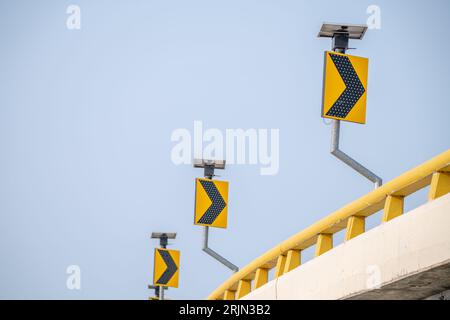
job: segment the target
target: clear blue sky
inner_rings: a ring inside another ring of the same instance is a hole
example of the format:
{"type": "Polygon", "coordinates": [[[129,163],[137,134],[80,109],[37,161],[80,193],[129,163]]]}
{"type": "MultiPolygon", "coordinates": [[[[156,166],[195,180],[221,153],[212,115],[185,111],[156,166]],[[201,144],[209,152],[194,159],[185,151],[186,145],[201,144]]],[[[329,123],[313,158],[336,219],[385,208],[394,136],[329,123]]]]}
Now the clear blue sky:
{"type": "MultiPolygon", "coordinates": [[[[381,7],[382,29],[369,31],[363,41],[350,43],[358,49],[350,53],[370,58],[367,125],[343,124],[341,147],[387,181],[449,148],[450,128],[449,88],[450,72],[448,31],[450,27],[450,3],[446,1],[343,1],[245,0],[102,1],[94,0],[51,1],[0,1],[0,12],[0,298],[117,298],[146,299],[151,292],[145,287],[152,281],[153,249],[157,243],[149,239],[151,231],[176,231],[179,235],[170,248],[181,249],[182,266],[179,289],[172,289],[166,294],[173,298],[203,298],[230,275],[229,271],[201,251],[202,229],[193,225],[194,179],[203,173],[188,166],[175,166],[170,159],[172,131],[177,128],[192,129],[194,120],[202,120],[205,128],[280,128],[280,172],[274,176],[261,176],[257,165],[235,165],[220,173],[230,184],[229,209],[229,229],[212,231],[211,246],[241,267],[271,247],[336,209],[371,190],[372,185],[329,155],[330,129],[320,118],[322,83],[323,51],[330,49],[330,40],[315,38],[323,21],[366,23],[366,8],[373,3],[381,7]],[[66,288],[66,268],[70,265],[80,265],[82,289],[71,291],[66,288]],[[66,8],[70,3],[81,7],[81,30],[68,30],[66,8]]],[[[426,194],[422,193],[407,202],[407,207],[420,203],[426,194]]]]}

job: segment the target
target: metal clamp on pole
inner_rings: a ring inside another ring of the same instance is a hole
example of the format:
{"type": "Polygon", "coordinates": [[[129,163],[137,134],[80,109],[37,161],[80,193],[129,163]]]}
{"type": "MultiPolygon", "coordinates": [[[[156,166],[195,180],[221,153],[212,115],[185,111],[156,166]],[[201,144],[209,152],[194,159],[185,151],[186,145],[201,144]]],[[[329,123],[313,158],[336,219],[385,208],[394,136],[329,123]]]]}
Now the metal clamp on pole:
{"type": "MultiPolygon", "coordinates": [[[[345,54],[346,50],[349,49],[349,39],[355,39],[362,40],[367,29],[367,26],[363,25],[337,24],[330,24],[324,23],[318,35],[320,37],[332,38],[332,50],[338,53],[345,54]]],[[[365,177],[372,182],[373,182],[376,189],[382,185],[382,179],[374,173],[351,157],[339,149],[340,129],[340,120],[332,119],[331,140],[331,154],[365,177]]]]}
{"type": "MultiPolygon", "coordinates": [[[[160,290],[161,286],[158,286],[148,285],[148,289],[154,290],[155,296],[156,297],[151,297],[150,300],[161,300],[160,290]]],[[[165,287],[161,287],[164,289],[162,290],[166,290],[169,288],[165,287]]]]}
{"type": "MultiPolygon", "coordinates": [[[[224,265],[230,269],[234,272],[238,272],[239,268],[228,260],[209,247],[209,226],[204,226],[203,246],[202,249],[204,252],[224,265]]],[[[204,168],[204,177],[212,180],[215,175],[214,172],[215,169],[225,169],[225,160],[212,160],[194,159],[194,168],[204,168]]]]}

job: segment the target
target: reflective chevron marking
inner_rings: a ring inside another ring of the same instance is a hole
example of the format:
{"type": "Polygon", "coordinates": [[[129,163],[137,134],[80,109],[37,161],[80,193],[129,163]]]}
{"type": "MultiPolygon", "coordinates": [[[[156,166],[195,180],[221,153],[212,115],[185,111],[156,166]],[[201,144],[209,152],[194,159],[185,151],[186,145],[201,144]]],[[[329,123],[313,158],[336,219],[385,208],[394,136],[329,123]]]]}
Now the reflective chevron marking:
{"type": "Polygon", "coordinates": [[[180,251],[176,250],[170,250],[163,248],[155,248],[154,253],[154,266],[153,281],[153,285],[157,286],[172,287],[178,287],[180,264],[180,251]]]}
{"type": "Polygon", "coordinates": [[[351,122],[365,124],[366,120],[367,88],[369,59],[361,57],[330,51],[326,51],[324,57],[324,71],[323,84],[322,107],[322,117],[351,122]]]}
{"type": "Polygon", "coordinates": [[[159,253],[163,259],[167,267],[166,269],[157,282],[161,284],[167,284],[169,281],[173,276],[178,269],[177,266],[171,256],[169,252],[164,250],[158,250],[159,253]]]}
{"type": "Polygon", "coordinates": [[[194,224],[204,226],[219,228],[227,228],[228,208],[228,189],[229,183],[226,181],[215,180],[209,179],[197,178],[195,184],[195,199],[194,220],[194,224]]]}
{"type": "Polygon", "coordinates": [[[205,224],[212,224],[226,206],[226,204],[223,198],[220,194],[218,190],[213,181],[209,181],[201,180],[200,182],[202,186],[206,192],[212,203],[204,214],[198,221],[198,223],[205,224]]]}
{"type": "Polygon", "coordinates": [[[329,53],[331,58],[337,69],[346,87],[345,89],[327,113],[327,116],[337,117],[341,118],[345,118],[365,92],[364,86],[362,84],[357,74],[348,57],[346,56],[329,53]]]}

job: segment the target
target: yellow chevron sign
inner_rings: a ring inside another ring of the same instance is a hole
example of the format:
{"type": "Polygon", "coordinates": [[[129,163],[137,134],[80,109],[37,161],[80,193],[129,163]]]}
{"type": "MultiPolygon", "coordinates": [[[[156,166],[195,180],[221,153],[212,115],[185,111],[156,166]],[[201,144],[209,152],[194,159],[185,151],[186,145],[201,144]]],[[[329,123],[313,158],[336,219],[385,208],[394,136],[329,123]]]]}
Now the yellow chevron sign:
{"type": "Polygon", "coordinates": [[[157,286],[172,287],[178,288],[179,277],[180,255],[180,251],[176,250],[171,250],[160,248],[156,248],[154,254],[154,264],[153,285],[157,286]]]}
{"type": "Polygon", "coordinates": [[[327,51],[325,53],[323,89],[322,117],[364,124],[366,121],[366,105],[367,89],[368,67],[368,59],[365,58],[327,51]]]}
{"type": "Polygon", "coordinates": [[[227,228],[228,192],[228,182],[208,179],[201,179],[196,179],[195,198],[195,204],[194,225],[200,225],[221,228],[227,228]]]}

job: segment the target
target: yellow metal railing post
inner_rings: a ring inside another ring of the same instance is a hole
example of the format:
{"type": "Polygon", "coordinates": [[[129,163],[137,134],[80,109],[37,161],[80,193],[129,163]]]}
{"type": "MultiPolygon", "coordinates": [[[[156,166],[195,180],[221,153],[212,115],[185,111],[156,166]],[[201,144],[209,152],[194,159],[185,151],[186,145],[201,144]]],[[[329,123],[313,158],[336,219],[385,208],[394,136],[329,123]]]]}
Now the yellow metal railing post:
{"type": "Polygon", "coordinates": [[[429,192],[428,199],[430,201],[438,198],[448,193],[450,193],[450,173],[444,172],[437,172],[433,174],[429,192]]]}
{"type": "Polygon", "coordinates": [[[235,291],[227,290],[225,290],[223,298],[223,300],[235,300],[235,291]]]}
{"type": "Polygon", "coordinates": [[[391,195],[386,197],[382,221],[383,222],[387,222],[403,214],[404,208],[404,197],[402,196],[395,196],[391,195]]]}
{"type": "Polygon", "coordinates": [[[277,260],[277,263],[275,269],[275,278],[277,278],[284,274],[284,270],[286,260],[286,256],[284,255],[280,255],[277,260]]]}
{"type": "Polygon", "coordinates": [[[300,265],[301,261],[301,251],[299,250],[290,250],[287,252],[286,259],[283,274],[288,272],[300,265]]]}
{"type": "Polygon", "coordinates": [[[236,294],[236,299],[239,299],[251,292],[251,281],[249,280],[240,280],[238,284],[238,288],[236,294]]]}
{"type": "Polygon", "coordinates": [[[333,235],[331,234],[325,234],[321,233],[323,234],[319,234],[317,239],[316,246],[315,257],[319,256],[333,248],[333,235]]]}
{"type": "Polygon", "coordinates": [[[260,287],[268,282],[268,269],[262,268],[258,268],[256,271],[256,273],[254,283],[254,289],[256,289],[260,287]]]}
{"type": "Polygon", "coordinates": [[[353,216],[348,219],[346,231],[345,240],[347,241],[365,232],[365,217],[361,216],[353,216]]]}

